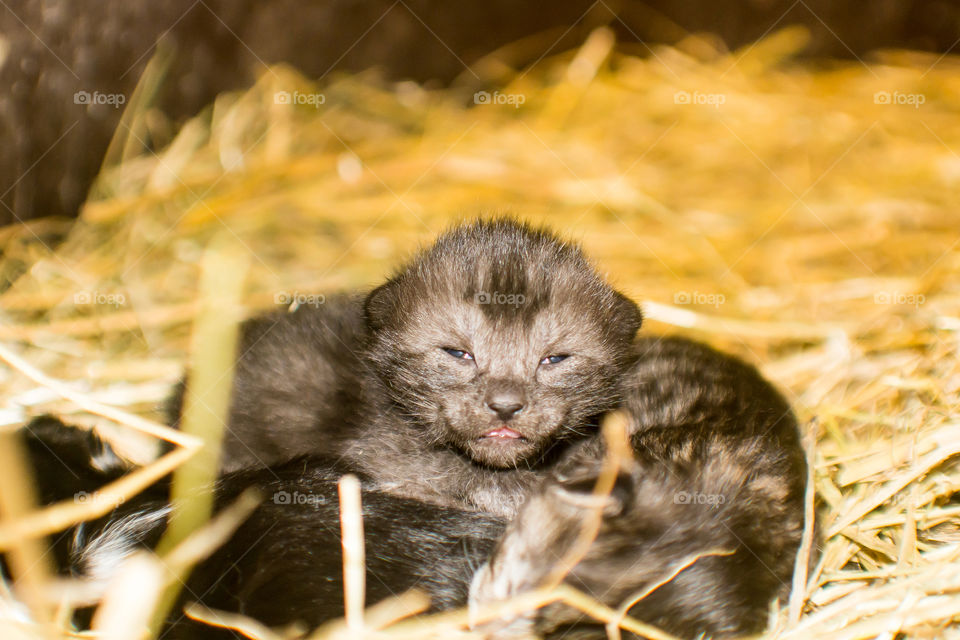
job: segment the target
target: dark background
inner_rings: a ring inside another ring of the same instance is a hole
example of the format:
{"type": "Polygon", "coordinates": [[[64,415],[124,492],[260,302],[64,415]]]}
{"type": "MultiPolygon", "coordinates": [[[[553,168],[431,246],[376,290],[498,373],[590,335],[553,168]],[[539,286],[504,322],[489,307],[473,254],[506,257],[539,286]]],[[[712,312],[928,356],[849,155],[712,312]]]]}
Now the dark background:
{"type": "Polygon", "coordinates": [[[76,105],[73,94],[83,91],[130,96],[159,39],[172,57],[157,103],[175,122],[198,111],[221,91],[248,86],[266,65],[286,61],[317,80],[334,70],[357,71],[377,66],[388,80],[453,83],[481,56],[526,36],[545,34],[527,47],[520,65],[574,46],[593,28],[606,23],[615,29],[621,46],[674,42],[691,33],[714,32],[731,50],[793,23],[808,27],[812,38],[802,54],[811,58],[863,57],[878,48],[906,48],[948,53],[956,44],[960,28],[960,3],[946,0],[742,0],[726,2],[713,0],[589,2],[584,0],[527,1],[356,0],[7,0],[0,12],[0,226],[42,216],[75,216],[100,168],[108,144],[123,110],[109,105],[76,105]]]}

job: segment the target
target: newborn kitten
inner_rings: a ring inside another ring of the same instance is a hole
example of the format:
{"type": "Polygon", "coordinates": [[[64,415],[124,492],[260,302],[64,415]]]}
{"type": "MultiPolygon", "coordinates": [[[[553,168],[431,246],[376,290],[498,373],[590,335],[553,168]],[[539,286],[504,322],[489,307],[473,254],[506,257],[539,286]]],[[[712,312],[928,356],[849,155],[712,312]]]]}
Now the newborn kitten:
{"type": "MultiPolygon", "coordinates": [[[[174,640],[240,637],[234,634],[183,617],[182,606],[195,600],[210,608],[242,613],[270,626],[285,626],[299,621],[311,628],[344,615],[337,483],[341,471],[328,461],[303,457],[271,469],[253,469],[223,476],[216,485],[217,509],[230,504],[245,488],[255,487],[265,499],[221,547],[192,570],[161,637],[174,640]]],[[[366,551],[366,589],[368,606],[414,587],[430,595],[432,611],[465,606],[471,574],[486,558],[505,525],[499,519],[477,513],[428,505],[370,489],[370,482],[363,482],[362,509],[366,551]]],[[[106,587],[125,558],[138,549],[152,547],[159,541],[169,514],[168,481],[160,481],[102,518],[80,524],[55,537],[54,554],[59,570],[106,587]]],[[[101,487],[127,473],[130,467],[93,433],[66,426],[54,418],[38,418],[24,429],[43,504],[66,499],[93,499],[101,487]]],[[[77,618],[89,623],[89,610],[77,618]]]]}
{"type": "MultiPolygon", "coordinates": [[[[641,321],[637,306],[606,284],[577,249],[549,233],[507,220],[480,221],[451,230],[365,298],[338,297],[329,304],[259,318],[245,325],[224,453],[225,469],[278,462],[303,453],[336,457],[344,467],[361,471],[380,490],[445,506],[479,510],[514,519],[489,564],[474,584],[473,601],[479,604],[535,587],[578,531],[583,509],[569,509],[570,483],[593,479],[603,451],[596,428],[603,414],[618,407],[629,413],[635,466],[630,472],[626,497],[615,498],[594,545],[570,577],[615,607],[637,589],[650,588],[691,554],[724,551],[700,559],[630,609],[637,617],[685,636],[735,634],[763,628],[769,598],[786,595],[803,524],[805,466],[795,420],[786,402],[752,367],[702,345],[682,339],[633,339],[641,321]]],[[[603,633],[561,606],[513,623],[538,632],[603,633]]]]}
{"type": "MultiPolygon", "coordinates": [[[[740,636],[761,631],[766,624],[769,600],[788,598],[795,559],[804,526],[805,463],[794,416],[781,395],[750,366],[700,344],[677,338],[646,338],[636,344],[640,357],[629,376],[624,405],[633,424],[631,442],[636,463],[621,473],[609,499],[594,507],[602,509],[601,529],[593,545],[565,580],[615,608],[667,578],[699,554],[705,554],[631,607],[629,615],[684,638],[740,636]]],[[[582,445],[530,499],[510,525],[487,564],[476,575],[470,592],[473,607],[512,596],[540,585],[574,541],[591,504],[590,494],[599,472],[601,444],[595,440],[582,445]]],[[[606,638],[602,625],[566,605],[552,605],[495,629],[492,638],[507,638],[523,632],[567,638],[606,638]]]]}
{"type": "MultiPolygon", "coordinates": [[[[783,398],[750,366],[698,343],[676,338],[646,338],[636,344],[637,361],[625,377],[623,408],[630,414],[633,463],[623,470],[610,497],[598,505],[603,510],[599,535],[565,580],[615,608],[649,592],[628,610],[632,616],[683,637],[730,637],[762,630],[770,598],[787,598],[795,555],[802,531],[805,467],[794,418],[783,398]]],[[[370,489],[364,497],[370,581],[388,587],[382,592],[372,586],[371,599],[422,581],[440,608],[462,604],[472,571],[500,541],[472,582],[469,599],[474,606],[513,596],[541,584],[572,545],[594,500],[589,494],[598,476],[603,453],[600,439],[580,439],[548,473],[544,483],[526,494],[526,503],[501,537],[503,520],[409,500],[370,489]]],[[[218,492],[221,505],[251,484],[270,496],[292,496],[263,504],[226,545],[198,568],[188,585],[208,606],[243,612],[274,625],[302,619],[312,625],[339,615],[341,610],[334,479],[340,471],[334,463],[307,457],[270,469],[253,469],[223,476],[218,492]],[[291,498],[298,493],[312,497],[307,503],[291,498]],[[242,556],[234,571],[222,573],[242,556]]],[[[122,557],[137,545],[153,545],[166,517],[166,488],[159,484],[106,518],[81,526],[59,557],[92,578],[107,578],[122,557]]],[[[82,446],[43,437],[31,450],[40,461],[42,494],[48,502],[79,490],[91,492],[120,473],[110,451],[85,433],[90,442],[82,446]],[[62,458],[74,469],[67,475],[58,467],[62,458]]],[[[592,619],[557,603],[487,630],[492,638],[514,637],[517,633],[570,638],[605,638],[605,630],[592,619]]],[[[191,623],[172,637],[193,638],[191,623]]]]}
{"type": "MultiPolygon", "coordinates": [[[[319,307],[299,307],[294,313],[272,313],[244,324],[222,463],[224,471],[276,463],[304,453],[329,455],[370,476],[384,489],[406,496],[509,516],[515,513],[526,489],[536,483],[574,441],[595,435],[599,417],[619,404],[621,378],[636,357],[630,344],[641,322],[639,307],[605,283],[577,246],[565,243],[549,232],[506,219],[473,222],[450,230],[364,299],[340,296],[319,307]]],[[[171,405],[176,416],[180,396],[171,405]]]]}

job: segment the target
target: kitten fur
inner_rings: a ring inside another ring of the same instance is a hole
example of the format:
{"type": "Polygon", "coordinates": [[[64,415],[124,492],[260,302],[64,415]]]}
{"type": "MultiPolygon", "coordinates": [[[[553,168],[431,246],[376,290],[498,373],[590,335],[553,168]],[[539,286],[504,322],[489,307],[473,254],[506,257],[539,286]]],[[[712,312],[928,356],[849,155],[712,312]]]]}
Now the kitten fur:
{"type": "MultiPolygon", "coordinates": [[[[273,313],[247,322],[243,328],[222,462],[224,471],[274,464],[306,452],[334,457],[370,476],[384,488],[401,495],[508,516],[514,514],[524,494],[561,457],[572,442],[595,435],[599,417],[620,403],[620,381],[636,357],[631,342],[642,321],[638,307],[602,279],[576,245],[565,243],[550,232],[503,218],[462,225],[450,230],[362,300],[359,296],[336,296],[320,306],[303,306],[290,313],[273,313]]],[[[171,402],[172,418],[180,412],[182,388],[171,402]]]]}
{"type": "MultiPolygon", "coordinates": [[[[751,367],[701,344],[678,338],[647,338],[637,342],[641,357],[629,377],[625,405],[631,420],[635,465],[623,470],[603,511],[600,533],[584,559],[572,571],[566,581],[615,608],[668,576],[694,554],[721,551],[726,555],[705,555],[630,608],[630,615],[681,637],[738,637],[764,630],[771,599],[787,600],[795,558],[804,527],[803,507],[806,472],[795,419],[781,395],[751,367]]],[[[600,466],[601,442],[586,442],[530,499],[511,523],[488,563],[476,574],[471,591],[472,606],[516,595],[540,584],[578,537],[600,466]]],[[[603,626],[569,606],[555,605],[501,625],[494,637],[505,638],[524,631],[542,637],[604,638],[603,626]]]]}
{"type": "MultiPolygon", "coordinates": [[[[454,227],[369,295],[332,298],[328,304],[254,319],[244,327],[223,463],[225,470],[275,464],[299,454],[326,456],[366,476],[377,489],[442,506],[473,509],[514,520],[474,586],[473,602],[482,603],[532,588],[548,571],[556,550],[570,544],[584,512],[568,508],[570,477],[588,486],[603,455],[596,427],[604,413],[619,407],[629,414],[636,467],[622,484],[633,488],[605,518],[596,543],[570,577],[616,607],[631,593],[651,584],[687,555],[720,547],[732,555],[704,557],[632,608],[638,617],[690,638],[702,633],[720,637],[762,629],[770,599],[785,596],[803,524],[804,462],[795,419],[782,396],[749,365],[686,339],[633,339],[642,319],[636,305],[607,285],[576,246],[565,243],[549,232],[501,218],[454,227]]],[[[561,606],[508,623],[502,634],[517,628],[547,635],[569,632],[588,638],[598,630],[561,606]]]]}
{"type": "MultiPolygon", "coordinates": [[[[240,638],[237,634],[192,621],[182,615],[183,604],[198,601],[208,607],[245,614],[273,627],[301,623],[311,628],[342,616],[344,611],[337,483],[343,471],[330,461],[304,457],[270,469],[259,468],[229,474],[217,480],[216,509],[228,505],[247,487],[256,487],[264,500],[221,547],[193,569],[161,637],[173,640],[240,638]]],[[[504,528],[503,520],[482,514],[420,503],[373,490],[364,480],[362,500],[366,553],[366,589],[368,606],[414,587],[430,595],[432,611],[464,606],[473,572],[486,558],[504,528]]],[[[169,482],[161,480],[102,518],[80,524],[56,536],[53,548],[58,569],[104,588],[122,562],[137,549],[155,547],[163,531],[169,511],[169,482]]],[[[93,499],[100,487],[131,470],[92,432],[72,428],[51,417],[39,417],[23,430],[43,504],[66,499],[93,499]]],[[[77,617],[81,627],[89,623],[90,610],[77,617]]]]}
{"type": "MultiPolygon", "coordinates": [[[[803,524],[805,467],[795,419],[786,402],[752,367],[695,342],[674,338],[633,339],[641,318],[636,306],[604,283],[577,248],[546,232],[503,219],[466,225],[450,231],[364,299],[354,296],[333,297],[327,305],[260,317],[244,325],[223,466],[237,470],[222,477],[218,489],[221,503],[251,484],[269,495],[307,493],[322,500],[311,504],[267,502],[191,579],[208,606],[244,612],[270,624],[284,624],[307,615],[310,625],[340,614],[339,589],[330,587],[340,576],[333,480],[346,469],[366,478],[365,514],[374,576],[397,588],[423,578],[441,607],[464,602],[469,586],[471,603],[480,605],[537,587],[577,536],[604,453],[595,428],[602,414],[617,407],[628,413],[634,464],[625,469],[604,509],[599,536],[567,580],[614,607],[664,579],[692,554],[721,551],[701,558],[631,607],[631,614],[683,637],[727,637],[762,630],[771,598],[786,598],[803,524]],[[465,538],[474,550],[446,563],[444,551],[465,538]],[[477,509],[512,519],[501,539],[503,520],[463,510],[477,509]],[[240,566],[224,573],[240,555],[240,566]]],[[[152,544],[168,509],[162,484],[97,523],[82,526],[58,556],[93,578],[107,574],[133,547],[152,544]]],[[[491,627],[491,638],[513,637],[517,632],[549,637],[604,638],[604,629],[568,607],[555,605],[491,627]]],[[[73,478],[44,473],[56,491],[74,491],[100,476],[85,468],[73,478]]],[[[113,469],[111,454],[93,439],[90,468],[113,469]]]]}
{"type": "MultiPolygon", "coordinates": [[[[639,358],[626,380],[625,408],[630,418],[634,463],[623,470],[603,510],[598,538],[566,580],[614,608],[665,578],[698,553],[722,553],[702,557],[630,608],[630,615],[684,638],[741,636],[763,630],[770,599],[788,597],[794,559],[802,533],[805,467],[793,414],[781,396],[752,367],[701,344],[678,338],[644,338],[635,343],[639,358]]],[[[363,495],[371,601],[418,582],[432,594],[437,609],[465,605],[468,586],[473,607],[510,597],[539,585],[574,542],[592,501],[590,494],[600,469],[604,446],[599,439],[580,440],[534,491],[503,534],[502,519],[420,503],[370,489],[363,495]]],[[[311,501],[268,499],[239,531],[194,573],[184,602],[201,593],[204,605],[247,614],[276,626],[300,620],[313,625],[341,615],[335,479],[343,469],[319,458],[302,458],[277,467],[228,474],[219,480],[218,504],[225,504],[247,486],[258,486],[265,495],[311,495],[311,501]]],[[[160,483],[110,515],[59,539],[58,559],[90,579],[102,577],[135,547],[154,544],[166,512],[166,485],[160,483]]],[[[38,419],[27,429],[44,501],[51,502],[79,491],[91,492],[127,470],[95,436],[38,419]]],[[[524,637],[605,639],[604,626],[570,607],[553,605],[485,628],[490,639],[524,637]]],[[[193,623],[182,621],[173,624],[170,638],[206,637],[193,623]]]]}

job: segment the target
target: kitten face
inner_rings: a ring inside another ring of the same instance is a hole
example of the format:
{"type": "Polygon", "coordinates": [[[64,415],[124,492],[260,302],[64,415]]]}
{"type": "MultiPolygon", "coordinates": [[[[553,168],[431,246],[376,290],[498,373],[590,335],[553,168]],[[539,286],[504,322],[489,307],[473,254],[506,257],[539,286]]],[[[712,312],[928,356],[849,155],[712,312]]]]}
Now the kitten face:
{"type": "Polygon", "coordinates": [[[590,418],[615,406],[618,394],[617,378],[627,364],[628,345],[641,321],[636,305],[606,286],[576,247],[562,244],[552,236],[513,223],[495,222],[462,227],[442,238],[391,281],[371,294],[366,306],[372,336],[369,357],[399,407],[420,426],[431,445],[452,447],[479,463],[495,467],[511,467],[532,461],[556,441],[582,432],[590,418]]]}

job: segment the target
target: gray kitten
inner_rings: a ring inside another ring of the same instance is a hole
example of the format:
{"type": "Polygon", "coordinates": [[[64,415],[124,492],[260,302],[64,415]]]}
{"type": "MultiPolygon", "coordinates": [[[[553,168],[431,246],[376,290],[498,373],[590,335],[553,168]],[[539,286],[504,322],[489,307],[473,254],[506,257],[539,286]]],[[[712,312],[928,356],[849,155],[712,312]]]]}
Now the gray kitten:
{"type": "MultiPolygon", "coordinates": [[[[263,316],[244,324],[222,463],[224,471],[274,464],[307,453],[331,456],[379,481],[384,488],[405,496],[511,516],[527,491],[554,465],[574,441],[594,436],[599,417],[619,404],[621,381],[637,356],[630,344],[642,321],[638,306],[606,284],[576,245],[563,242],[551,233],[504,218],[462,225],[446,233],[366,297],[336,297],[321,306],[263,316]]],[[[173,401],[173,415],[179,414],[180,393],[173,401]]]]}
{"type": "MultiPolygon", "coordinates": [[[[778,392],[750,366],[706,346],[679,338],[647,338],[636,343],[641,358],[627,377],[624,406],[630,419],[634,463],[622,471],[609,498],[598,504],[590,494],[598,476],[603,445],[598,439],[582,443],[530,497],[501,539],[489,562],[474,575],[470,603],[475,606],[514,596],[542,584],[560,558],[572,547],[590,507],[602,509],[601,530],[584,558],[572,570],[565,580],[615,609],[645,591],[651,592],[630,608],[630,615],[681,637],[738,637],[764,629],[770,600],[789,596],[795,558],[803,531],[806,466],[793,413],[778,392]]],[[[494,629],[493,638],[523,637],[606,638],[603,627],[580,612],[562,605],[552,605],[494,629]]]]}
{"type": "MultiPolygon", "coordinates": [[[[503,218],[455,227],[368,295],[333,298],[324,305],[260,317],[244,324],[223,460],[225,470],[273,465],[303,453],[337,458],[341,467],[369,477],[376,488],[425,502],[492,513],[512,520],[492,556],[472,581],[471,602],[482,604],[536,587],[575,538],[603,455],[597,427],[603,415],[618,407],[628,413],[634,465],[623,473],[603,513],[600,535],[567,579],[613,607],[664,578],[693,553],[723,551],[698,560],[631,608],[630,614],[686,637],[736,635],[762,629],[771,597],[786,597],[801,533],[806,469],[794,416],[782,396],[749,365],[687,339],[634,339],[642,320],[637,306],[609,286],[576,247],[547,232],[503,218]]],[[[510,622],[495,633],[503,638],[514,632],[604,638],[604,630],[571,609],[557,605],[510,622]]]]}

